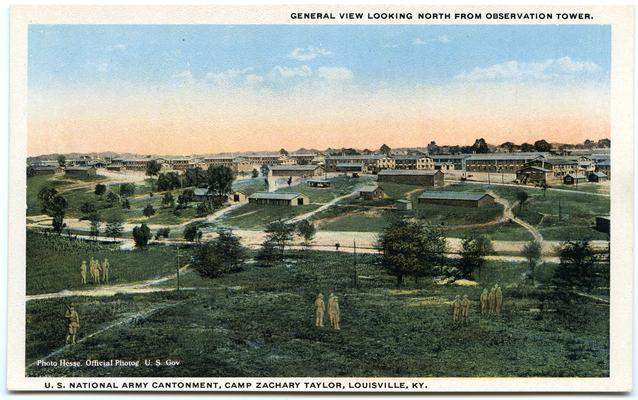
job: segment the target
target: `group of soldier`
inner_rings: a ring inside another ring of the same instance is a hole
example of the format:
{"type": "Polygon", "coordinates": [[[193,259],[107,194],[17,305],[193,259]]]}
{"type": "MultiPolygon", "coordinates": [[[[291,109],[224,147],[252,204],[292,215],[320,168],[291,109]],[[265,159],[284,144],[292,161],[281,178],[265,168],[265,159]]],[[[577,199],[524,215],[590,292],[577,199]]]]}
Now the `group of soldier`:
{"type": "MultiPolygon", "coordinates": [[[[480,295],[481,316],[498,315],[502,312],[503,297],[502,290],[498,284],[495,284],[489,291],[486,287],[480,295]]],[[[460,295],[457,295],[452,303],[453,322],[467,322],[469,318],[470,307],[471,303],[467,295],[464,295],[461,299],[460,295]]]]}
{"type": "Polygon", "coordinates": [[[81,280],[82,284],[87,284],[87,273],[89,274],[92,282],[96,284],[105,283],[109,283],[110,266],[109,262],[106,257],[102,263],[98,260],[91,257],[87,268],[87,263],[84,259],[81,264],[80,269],[81,280]]]}
{"type": "MultiPolygon", "coordinates": [[[[333,293],[329,293],[327,305],[327,310],[329,317],[331,327],[335,330],[340,330],[340,312],[339,308],[338,299],[333,293]]],[[[316,298],[314,303],[315,311],[315,326],[319,328],[324,327],[324,315],[326,310],[326,306],[323,294],[319,293],[316,298]]]]}

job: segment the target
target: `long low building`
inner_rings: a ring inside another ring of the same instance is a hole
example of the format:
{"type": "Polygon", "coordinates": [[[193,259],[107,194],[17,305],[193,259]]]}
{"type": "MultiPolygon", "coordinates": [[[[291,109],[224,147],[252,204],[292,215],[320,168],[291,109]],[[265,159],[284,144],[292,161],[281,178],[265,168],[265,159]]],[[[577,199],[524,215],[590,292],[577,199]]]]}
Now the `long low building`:
{"type": "Polygon", "coordinates": [[[270,167],[269,174],[274,177],[296,177],[305,178],[319,176],[323,175],[324,171],[323,167],[316,165],[275,165],[270,167]]]}
{"type": "Polygon", "coordinates": [[[248,200],[250,204],[285,206],[293,206],[306,205],[310,203],[308,196],[298,193],[272,192],[257,192],[249,196],[248,200]]]}
{"type": "Polygon", "coordinates": [[[453,206],[473,208],[480,208],[494,205],[494,197],[487,193],[443,191],[426,191],[418,197],[418,204],[431,204],[453,206]]]}
{"type": "Polygon", "coordinates": [[[394,170],[387,169],[389,170],[383,170],[378,173],[378,183],[386,182],[422,186],[443,186],[444,174],[439,170],[400,170],[392,169],[394,170]]]}
{"type": "Polygon", "coordinates": [[[541,156],[546,157],[548,153],[534,152],[522,152],[520,153],[499,153],[473,154],[469,157],[465,159],[465,167],[467,172],[487,172],[510,173],[515,173],[527,164],[541,156]]]}
{"type": "Polygon", "coordinates": [[[60,174],[64,172],[64,170],[59,165],[57,166],[31,166],[33,175],[53,175],[60,174]]]}

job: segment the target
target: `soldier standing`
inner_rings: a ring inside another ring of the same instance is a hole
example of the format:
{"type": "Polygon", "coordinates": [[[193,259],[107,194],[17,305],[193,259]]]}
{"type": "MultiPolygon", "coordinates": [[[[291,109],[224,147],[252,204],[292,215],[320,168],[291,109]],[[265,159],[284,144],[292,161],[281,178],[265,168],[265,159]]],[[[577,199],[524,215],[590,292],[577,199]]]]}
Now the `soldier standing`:
{"type": "Polygon", "coordinates": [[[85,260],[83,260],[81,264],[80,271],[81,278],[81,282],[82,284],[86,284],[87,282],[87,265],[85,260]]]}
{"type": "Polygon", "coordinates": [[[69,343],[76,344],[76,336],[80,326],[79,321],[79,315],[75,309],[72,302],[67,308],[64,315],[68,322],[66,342],[68,345],[69,343]]]}
{"type": "Polygon", "coordinates": [[[484,289],[480,296],[481,314],[482,315],[487,315],[488,313],[489,307],[489,303],[488,299],[489,295],[487,288],[484,288],[484,289]]]}
{"type": "Polygon", "coordinates": [[[96,283],[99,284],[101,283],[101,279],[102,271],[99,260],[95,260],[96,279],[96,283]]]}
{"type": "Polygon", "coordinates": [[[316,298],[315,303],[314,301],[315,311],[315,326],[318,327],[323,327],[324,325],[324,320],[325,304],[323,298],[323,294],[319,293],[316,298]]]}
{"type": "Polygon", "coordinates": [[[333,293],[330,293],[328,301],[328,312],[330,320],[331,327],[336,330],[340,330],[340,312],[339,308],[338,299],[333,293]]]}
{"type": "Polygon", "coordinates": [[[461,304],[461,300],[459,295],[456,295],[456,296],[452,304],[453,314],[453,321],[455,321],[455,322],[460,320],[461,313],[461,309],[462,305],[461,304]]]}
{"type": "Polygon", "coordinates": [[[463,322],[467,322],[469,318],[470,301],[467,295],[464,295],[462,301],[461,300],[462,310],[462,320],[463,322]]]}
{"type": "Polygon", "coordinates": [[[496,310],[496,292],[494,286],[490,291],[488,296],[489,312],[490,315],[495,314],[496,310]]]}
{"type": "Polygon", "coordinates": [[[503,300],[502,290],[498,284],[496,284],[495,287],[495,301],[496,313],[499,314],[501,313],[503,300]]]}
{"type": "Polygon", "coordinates": [[[110,265],[107,258],[105,258],[102,264],[102,279],[103,283],[108,283],[109,279],[109,273],[110,265]]]}
{"type": "Polygon", "coordinates": [[[95,283],[96,279],[95,273],[96,275],[95,266],[95,260],[91,256],[89,263],[89,271],[92,282],[95,283]]]}

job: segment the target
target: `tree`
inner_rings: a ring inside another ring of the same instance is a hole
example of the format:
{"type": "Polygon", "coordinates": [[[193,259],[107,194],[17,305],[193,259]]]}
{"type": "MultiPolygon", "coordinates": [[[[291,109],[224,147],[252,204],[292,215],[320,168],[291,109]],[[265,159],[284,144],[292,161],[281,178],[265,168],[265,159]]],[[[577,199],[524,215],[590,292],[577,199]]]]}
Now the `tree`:
{"type": "Polygon", "coordinates": [[[406,276],[414,276],[415,280],[420,276],[426,276],[434,273],[434,265],[442,263],[445,247],[445,239],[440,232],[419,222],[397,219],[384,229],[379,236],[377,247],[382,254],[381,263],[386,270],[397,278],[397,286],[401,286],[406,276]]]}
{"type": "Polygon", "coordinates": [[[150,230],[147,225],[143,223],[139,226],[134,227],[132,232],[134,241],[136,246],[140,248],[147,246],[148,243],[152,236],[150,230]]]}
{"type": "Polygon", "coordinates": [[[192,189],[185,189],[178,197],[177,201],[179,209],[180,208],[185,208],[187,207],[189,203],[193,201],[195,197],[194,192],[192,189]]]}
{"type": "Polygon", "coordinates": [[[261,265],[270,266],[276,261],[280,259],[281,255],[274,240],[268,236],[263,243],[256,256],[257,261],[259,261],[261,265]]]}
{"type": "Polygon", "coordinates": [[[106,192],[107,188],[107,186],[103,184],[99,183],[95,185],[94,193],[99,196],[101,196],[106,192]]]}
{"type": "Polygon", "coordinates": [[[316,229],[314,224],[305,219],[303,219],[297,223],[296,228],[298,234],[304,239],[303,244],[307,249],[314,238],[316,233],[316,229]]]}
{"type": "Polygon", "coordinates": [[[135,191],[135,185],[132,183],[122,183],[119,188],[119,192],[120,196],[125,197],[129,197],[134,195],[135,191]]]}
{"type": "Polygon", "coordinates": [[[119,196],[115,193],[111,191],[109,191],[106,196],[106,199],[110,206],[112,206],[119,201],[119,196]]]}
{"type": "Polygon", "coordinates": [[[562,289],[590,289],[595,286],[596,280],[594,264],[594,253],[590,245],[589,241],[569,241],[561,244],[559,251],[560,263],[556,268],[552,280],[553,284],[562,289]]]}
{"type": "Polygon", "coordinates": [[[147,204],[143,210],[143,214],[145,217],[149,217],[155,214],[155,210],[153,206],[149,203],[150,204],[147,204]]]}
{"type": "Polygon", "coordinates": [[[524,152],[531,152],[535,150],[534,146],[531,144],[527,143],[523,143],[521,146],[521,151],[524,152]]]}
{"type": "Polygon", "coordinates": [[[200,218],[201,217],[205,216],[213,212],[216,208],[212,200],[208,200],[206,201],[200,202],[197,206],[197,214],[200,218]]]}
{"type": "Polygon", "coordinates": [[[216,165],[208,167],[208,187],[211,192],[220,195],[226,195],[232,191],[232,183],[235,179],[235,175],[234,171],[230,168],[226,166],[222,165],[216,165]]]}
{"type": "Polygon", "coordinates": [[[131,208],[129,200],[126,197],[122,202],[122,208],[125,209],[129,209],[131,208]]]}
{"type": "Polygon", "coordinates": [[[66,159],[65,155],[60,154],[62,155],[58,155],[57,160],[59,166],[64,167],[66,164],[66,159]]]}
{"type": "Polygon", "coordinates": [[[279,219],[266,225],[265,231],[267,234],[267,240],[269,239],[273,241],[279,249],[282,259],[284,255],[285,247],[290,240],[292,240],[295,228],[294,224],[287,223],[280,219],[279,219]]]}
{"type": "Polygon", "coordinates": [[[262,176],[267,176],[270,170],[269,166],[266,164],[262,164],[260,168],[260,172],[262,176]]]}
{"type": "Polygon", "coordinates": [[[158,163],[157,160],[150,160],[147,165],[146,171],[146,175],[152,178],[152,177],[157,176],[159,172],[161,169],[161,164],[158,163]]]}
{"type": "Polygon", "coordinates": [[[184,175],[184,179],[183,186],[186,187],[192,186],[194,187],[198,187],[203,184],[205,184],[207,180],[207,176],[206,171],[199,167],[195,167],[193,168],[189,168],[185,171],[184,175]]]}
{"type": "Polygon", "coordinates": [[[535,268],[541,258],[541,245],[537,240],[532,240],[524,245],[522,250],[522,254],[528,261],[529,272],[528,270],[529,277],[533,285],[535,281],[535,268]]]}
{"type": "Polygon", "coordinates": [[[547,140],[542,139],[534,142],[534,149],[539,152],[549,152],[551,149],[551,144],[546,141],[547,140]]]}
{"type": "Polygon", "coordinates": [[[289,155],[288,151],[283,148],[282,147],[279,151],[279,154],[282,155],[287,156],[289,155]]]}
{"type": "Polygon", "coordinates": [[[48,186],[44,186],[38,193],[38,198],[41,204],[43,213],[49,213],[53,198],[58,194],[57,190],[55,188],[48,186]]]}
{"type": "Polygon", "coordinates": [[[252,178],[257,178],[259,175],[259,171],[255,168],[254,167],[251,174],[252,178]]]}
{"type": "Polygon", "coordinates": [[[516,197],[519,203],[519,213],[520,211],[521,213],[523,204],[526,202],[529,196],[528,196],[527,192],[521,190],[516,193],[516,197]]]}
{"type": "Polygon", "coordinates": [[[105,235],[109,237],[113,238],[113,240],[120,236],[123,231],[123,223],[121,215],[115,215],[110,218],[107,222],[105,229],[105,235]]]}
{"type": "Polygon", "coordinates": [[[162,206],[168,206],[172,208],[174,207],[175,203],[174,197],[173,197],[172,193],[168,192],[164,194],[162,200],[162,206]]]}
{"type": "Polygon", "coordinates": [[[603,148],[609,148],[611,147],[611,143],[610,139],[606,138],[598,140],[596,147],[603,148]]]}
{"type": "Polygon", "coordinates": [[[96,240],[99,235],[100,231],[101,222],[99,214],[97,212],[93,212],[88,218],[90,222],[90,236],[94,238],[96,240]]]}
{"type": "Polygon", "coordinates": [[[59,211],[58,209],[53,215],[52,223],[52,227],[53,231],[59,235],[63,230],[66,226],[66,223],[64,223],[64,215],[65,215],[64,211],[59,211]]]}
{"type": "Polygon", "coordinates": [[[389,155],[391,151],[391,149],[388,145],[384,144],[380,147],[379,152],[386,155],[389,155]]]}
{"type": "Polygon", "coordinates": [[[201,238],[200,233],[200,231],[197,223],[194,222],[189,224],[184,228],[183,235],[186,240],[191,241],[191,242],[201,238]]]}
{"type": "Polygon", "coordinates": [[[26,176],[28,177],[26,178],[35,176],[35,174],[36,172],[34,167],[30,165],[28,165],[26,169],[26,176]]]}
{"type": "Polygon", "coordinates": [[[211,278],[215,278],[227,273],[232,273],[240,271],[245,258],[246,250],[241,244],[239,238],[229,230],[225,229],[221,229],[217,231],[218,237],[197,247],[193,260],[193,266],[202,277],[211,278]]]}
{"type": "Polygon", "coordinates": [[[160,228],[156,231],[155,240],[159,240],[162,236],[163,237],[168,240],[170,232],[170,228],[166,227],[164,228],[160,228]]]}
{"type": "Polygon", "coordinates": [[[474,143],[471,147],[474,152],[478,154],[485,153],[489,153],[489,148],[484,138],[478,138],[480,139],[476,139],[474,143]]]}
{"type": "Polygon", "coordinates": [[[97,209],[94,203],[90,202],[84,202],[80,207],[80,211],[85,214],[89,215],[96,212],[98,210],[97,209]]]}
{"type": "Polygon", "coordinates": [[[474,271],[478,271],[479,277],[485,262],[485,256],[492,254],[494,251],[491,240],[485,236],[481,235],[478,236],[472,235],[463,240],[462,243],[461,258],[459,263],[460,269],[465,279],[471,278],[474,271]]]}

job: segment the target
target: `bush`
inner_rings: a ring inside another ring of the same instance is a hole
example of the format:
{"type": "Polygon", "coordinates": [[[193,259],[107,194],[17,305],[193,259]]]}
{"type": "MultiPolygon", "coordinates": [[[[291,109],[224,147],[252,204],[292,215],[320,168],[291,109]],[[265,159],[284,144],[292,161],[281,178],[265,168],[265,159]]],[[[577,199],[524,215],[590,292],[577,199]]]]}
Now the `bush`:
{"type": "Polygon", "coordinates": [[[194,267],[202,277],[211,278],[222,276],[223,274],[241,271],[241,266],[245,259],[245,249],[240,243],[239,238],[230,231],[231,230],[218,230],[218,237],[213,240],[199,246],[195,254],[193,263],[194,267]]]}
{"type": "Polygon", "coordinates": [[[189,241],[194,241],[199,239],[202,237],[202,233],[199,229],[197,223],[189,223],[184,229],[184,230],[183,234],[185,239],[189,241]]]}
{"type": "Polygon", "coordinates": [[[170,228],[161,228],[156,231],[155,240],[157,240],[163,237],[167,239],[168,239],[170,232],[170,228]]]}
{"type": "Polygon", "coordinates": [[[149,217],[155,214],[155,210],[151,204],[147,204],[143,210],[143,215],[147,217],[149,217]]]}
{"type": "Polygon", "coordinates": [[[148,243],[152,236],[150,230],[146,224],[142,224],[138,227],[134,227],[132,232],[133,234],[133,238],[137,247],[145,247],[148,243]]]}

